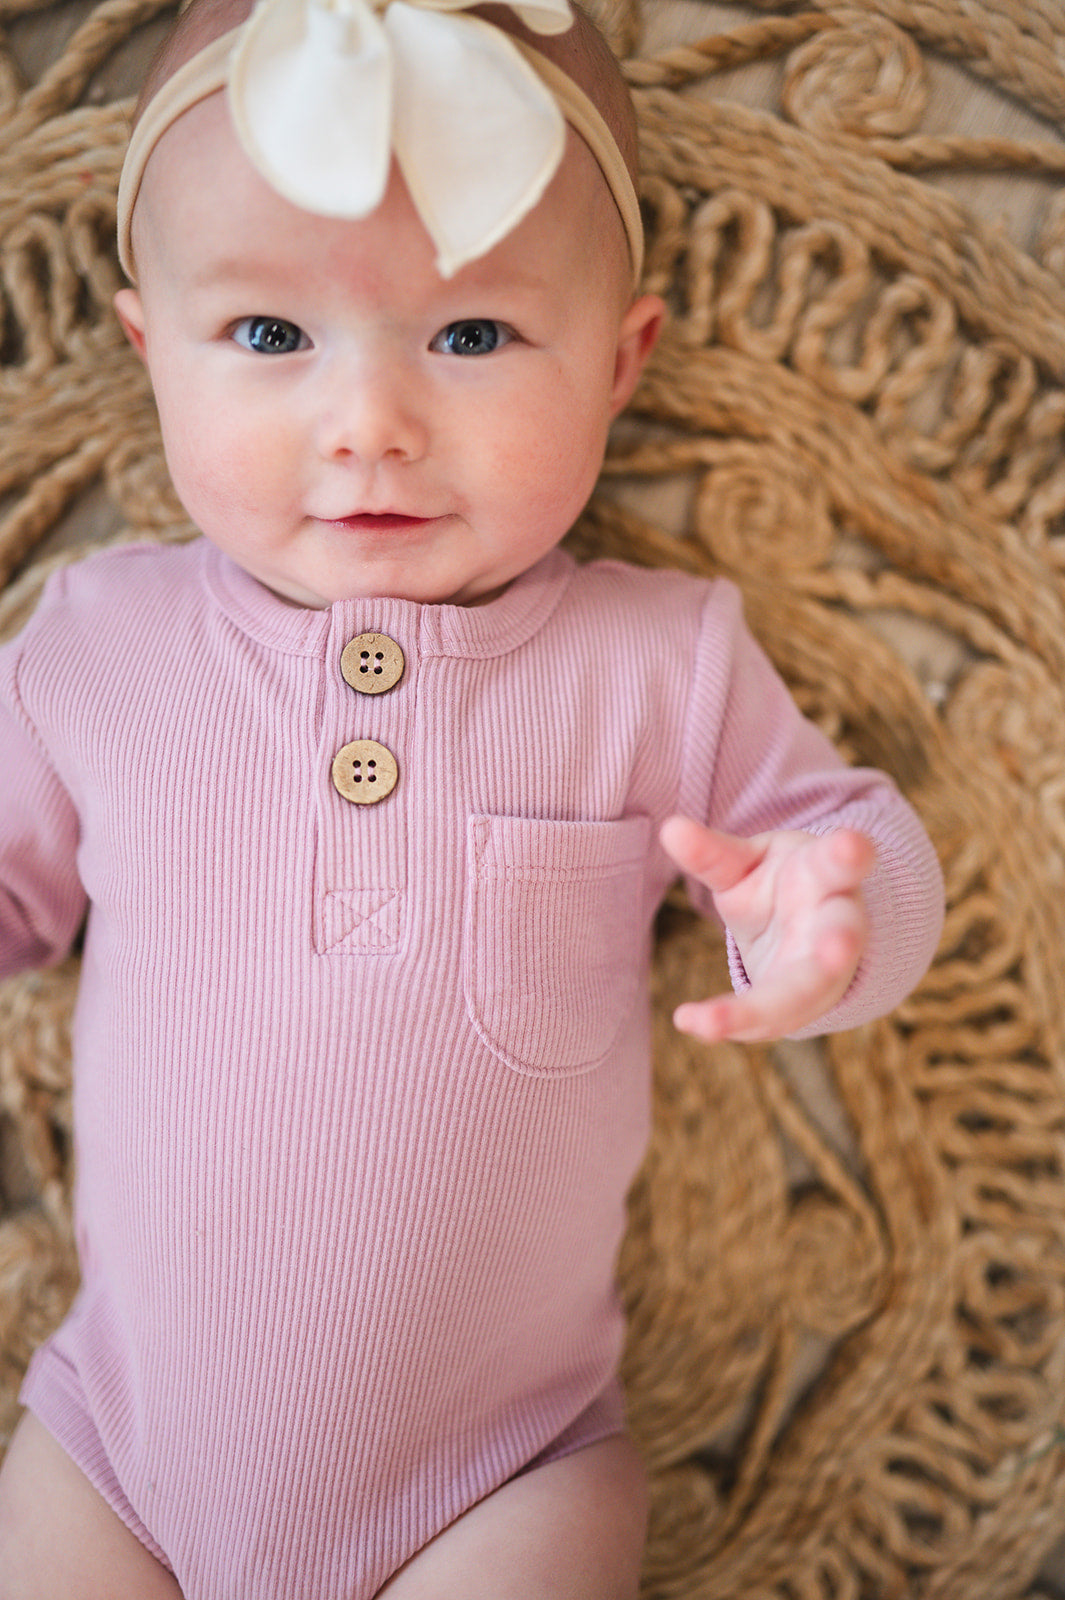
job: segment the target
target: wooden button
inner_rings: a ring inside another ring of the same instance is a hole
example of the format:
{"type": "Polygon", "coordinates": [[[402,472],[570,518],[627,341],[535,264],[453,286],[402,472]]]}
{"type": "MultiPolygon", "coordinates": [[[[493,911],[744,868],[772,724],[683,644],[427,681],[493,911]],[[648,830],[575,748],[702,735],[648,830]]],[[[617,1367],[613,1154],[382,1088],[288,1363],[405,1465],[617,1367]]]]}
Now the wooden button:
{"type": "Polygon", "coordinates": [[[403,652],[397,643],[387,636],[366,632],[354,638],[345,648],[341,657],[341,670],[346,682],[359,693],[371,695],[382,693],[394,687],[403,675],[405,660],[403,652]]]}
{"type": "Polygon", "coordinates": [[[336,754],[332,766],[332,779],[337,790],[347,800],[357,804],[373,804],[385,798],[398,782],[398,766],[394,757],[388,749],[375,741],[359,740],[347,744],[336,754]]]}

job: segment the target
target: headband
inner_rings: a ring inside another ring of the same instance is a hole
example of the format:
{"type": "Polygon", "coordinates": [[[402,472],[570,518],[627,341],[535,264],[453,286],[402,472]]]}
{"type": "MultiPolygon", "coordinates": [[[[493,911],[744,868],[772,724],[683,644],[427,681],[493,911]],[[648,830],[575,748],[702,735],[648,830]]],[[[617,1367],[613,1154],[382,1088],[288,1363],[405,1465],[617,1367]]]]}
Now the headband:
{"type": "MultiPolygon", "coordinates": [[[[245,153],[272,188],[295,205],[320,215],[356,220],[369,214],[384,197],[392,154],[437,252],[437,268],[445,278],[485,253],[510,232],[540,199],[562,159],[567,121],[590,147],[621,214],[637,283],[642,269],[643,229],[635,188],[614,137],[597,108],[569,76],[543,54],[479,17],[459,14],[472,0],[261,0],[243,24],[210,43],[173,74],[150,101],[132,133],[121,176],[118,200],[119,256],[126,273],[135,282],[131,236],[132,216],[148,159],[162,135],[185,111],[225,87],[234,128],[245,153]]],[[[568,0],[507,0],[529,28],[542,34],[564,33],[573,23],[568,0]]]]}

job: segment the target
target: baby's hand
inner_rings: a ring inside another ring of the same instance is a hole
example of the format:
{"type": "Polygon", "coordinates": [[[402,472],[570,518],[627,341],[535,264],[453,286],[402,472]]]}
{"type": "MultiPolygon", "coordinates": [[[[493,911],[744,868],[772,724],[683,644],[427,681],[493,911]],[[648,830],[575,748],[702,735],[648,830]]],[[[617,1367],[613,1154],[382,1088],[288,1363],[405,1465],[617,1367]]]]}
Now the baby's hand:
{"type": "Polygon", "coordinates": [[[875,847],[863,834],[843,829],[818,838],[799,831],[777,831],[745,839],[710,830],[689,819],[674,816],[661,828],[662,845],[685,873],[700,880],[711,892],[719,914],[734,938],[751,985],[747,992],[684,1004],[673,1014],[676,1027],[705,1041],[774,1039],[797,1031],[829,1011],[847,991],[868,940],[868,920],[861,884],[875,862],[875,847]]]}

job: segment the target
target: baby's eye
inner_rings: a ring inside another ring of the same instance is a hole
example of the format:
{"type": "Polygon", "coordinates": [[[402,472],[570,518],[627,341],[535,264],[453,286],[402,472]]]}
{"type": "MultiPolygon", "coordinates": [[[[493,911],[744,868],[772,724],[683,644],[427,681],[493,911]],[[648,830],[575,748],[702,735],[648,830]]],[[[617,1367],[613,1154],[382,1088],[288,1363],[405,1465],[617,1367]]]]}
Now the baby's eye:
{"type": "Polygon", "coordinates": [[[436,335],[430,346],[432,351],[460,356],[479,356],[488,354],[510,342],[516,336],[506,325],[491,319],[468,319],[449,324],[436,335]]]}
{"type": "Polygon", "coordinates": [[[271,355],[284,355],[308,348],[310,341],[298,326],[283,319],[266,316],[251,316],[243,319],[232,327],[231,336],[237,344],[255,353],[271,355]]]}

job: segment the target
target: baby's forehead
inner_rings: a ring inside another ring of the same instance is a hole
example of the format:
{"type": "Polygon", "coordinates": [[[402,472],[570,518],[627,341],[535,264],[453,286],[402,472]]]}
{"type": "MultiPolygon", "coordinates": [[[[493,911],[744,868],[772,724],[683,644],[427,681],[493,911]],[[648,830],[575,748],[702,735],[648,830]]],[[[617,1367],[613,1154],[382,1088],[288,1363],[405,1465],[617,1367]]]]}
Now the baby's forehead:
{"type": "MultiPolygon", "coordinates": [[[[386,276],[394,276],[394,244],[417,237],[428,257],[434,252],[396,162],[381,203],[365,219],[329,218],[306,212],[280,196],[250,162],[234,130],[224,90],[199,101],[163,132],[146,166],[134,220],[139,267],[144,281],[160,263],[167,275],[176,262],[202,286],[208,277],[254,281],[262,286],[272,273],[279,280],[302,262],[307,289],[326,281],[341,294],[349,263],[375,253],[386,276]]],[[[569,128],[562,160],[548,189],[523,222],[451,280],[460,299],[487,290],[551,293],[560,289],[549,262],[565,259],[582,279],[592,263],[616,262],[619,279],[628,282],[628,252],[611,196],[596,160],[579,136],[569,128]]]]}

